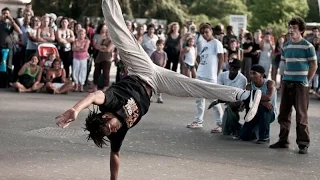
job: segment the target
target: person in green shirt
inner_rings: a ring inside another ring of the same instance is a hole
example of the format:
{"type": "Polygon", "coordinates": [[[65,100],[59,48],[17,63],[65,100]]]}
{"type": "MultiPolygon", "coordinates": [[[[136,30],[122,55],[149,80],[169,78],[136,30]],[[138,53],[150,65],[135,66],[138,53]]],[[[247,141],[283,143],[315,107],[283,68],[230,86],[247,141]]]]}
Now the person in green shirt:
{"type": "Polygon", "coordinates": [[[37,56],[32,56],[30,60],[31,61],[26,62],[19,71],[18,73],[19,79],[18,77],[18,81],[13,84],[13,87],[15,87],[17,91],[21,93],[24,92],[36,92],[40,90],[44,85],[43,83],[40,83],[42,73],[42,69],[38,64],[39,61],[37,56]]]}

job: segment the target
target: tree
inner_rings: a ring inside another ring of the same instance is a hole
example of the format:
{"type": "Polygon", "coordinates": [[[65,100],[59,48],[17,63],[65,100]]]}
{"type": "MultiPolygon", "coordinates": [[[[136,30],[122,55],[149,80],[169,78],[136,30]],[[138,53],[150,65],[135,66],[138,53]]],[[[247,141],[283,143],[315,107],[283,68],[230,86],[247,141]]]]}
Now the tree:
{"type": "Polygon", "coordinates": [[[306,18],[306,22],[320,22],[319,8],[318,1],[318,0],[308,0],[307,3],[308,1],[309,10],[308,14],[306,18]]]}
{"type": "Polygon", "coordinates": [[[247,1],[249,9],[252,13],[252,19],[250,29],[253,31],[260,28],[270,26],[274,27],[279,26],[277,29],[284,30],[286,27],[287,23],[292,17],[297,16],[304,18],[306,17],[309,9],[307,2],[307,0],[302,0],[298,1],[292,0],[271,0],[267,1],[263,0],[247,1]]]}
{"type": "Polygon", "coordinates": [[[190,13],[194,15],[197,15],[200,11],[202,15],[203,14],[207,15],[210,20],[211,18],[211,23],[215,24],[220,23],[225,24],[225,25],[229,24],[229,16],[230,14],[234,14],[243,15],[243,14],[247,15],[248,19],[251,19],[251,14],[248,10],[246,5],[243,0],[227,0],[229,1],[221,0],[194,0],[190,9],[190,13]]]}
{"type": "Polygon", "coordinates": [[[100,14],[101,10],[101,1],[99,0],[47,0],[34,0],[32,1],[33,5],[33,8],[35,12],[35,14],[39,15],[43,15],[47,13],[54,13],[58,15],[69,17],[76,19],[78,19],[83,16],[88,15],[93,16],[97,16],[100,14]]]}

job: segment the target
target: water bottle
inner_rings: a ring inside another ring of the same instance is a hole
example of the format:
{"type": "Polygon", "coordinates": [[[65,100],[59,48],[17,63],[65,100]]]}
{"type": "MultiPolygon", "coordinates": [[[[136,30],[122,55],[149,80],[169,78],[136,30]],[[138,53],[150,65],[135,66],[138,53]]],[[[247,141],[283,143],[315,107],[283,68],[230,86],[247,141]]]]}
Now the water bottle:
{"type": "Polygon", "coordinates": [[[1,55],[0,68],[0,72],[6,72],[7,70],[6,65],[7,67],[7,60],[9,53],[9,49],[1,49],[1,55]]]}

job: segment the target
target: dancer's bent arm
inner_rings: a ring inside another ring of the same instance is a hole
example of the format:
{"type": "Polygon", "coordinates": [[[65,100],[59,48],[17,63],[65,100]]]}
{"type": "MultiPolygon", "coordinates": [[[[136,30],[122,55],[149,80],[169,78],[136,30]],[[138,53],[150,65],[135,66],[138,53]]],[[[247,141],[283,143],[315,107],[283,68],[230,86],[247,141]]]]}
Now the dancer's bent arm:
{"type": "Polygon", "coordinates": [[[76,119],[79,113],[80,112],[84,109],[88,107],[92,104],[98,105],[102,105],[105,101],[105,94],[101,91],[97,91],[93,93],[91,93],[74,105],[73,107],[55,118],[60,120],[55,124],[62,128],[66,128],[70,123],[76,119]]]}

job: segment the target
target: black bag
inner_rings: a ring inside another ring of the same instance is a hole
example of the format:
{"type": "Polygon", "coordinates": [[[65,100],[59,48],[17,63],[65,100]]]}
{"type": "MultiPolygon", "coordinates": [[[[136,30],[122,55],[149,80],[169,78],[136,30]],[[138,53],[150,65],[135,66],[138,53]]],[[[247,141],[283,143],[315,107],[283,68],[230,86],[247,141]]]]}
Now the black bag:
{"type": "Polygon", "coordinates": [[[7,88],[8,86],[8,73],[6,72],[0,72],[0,88],[7,88]]]}

